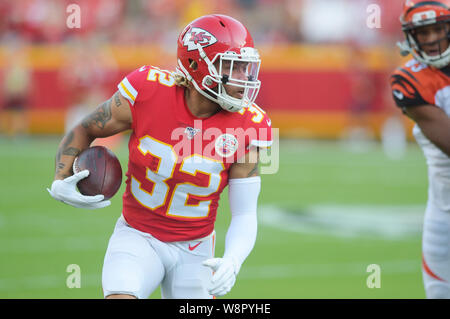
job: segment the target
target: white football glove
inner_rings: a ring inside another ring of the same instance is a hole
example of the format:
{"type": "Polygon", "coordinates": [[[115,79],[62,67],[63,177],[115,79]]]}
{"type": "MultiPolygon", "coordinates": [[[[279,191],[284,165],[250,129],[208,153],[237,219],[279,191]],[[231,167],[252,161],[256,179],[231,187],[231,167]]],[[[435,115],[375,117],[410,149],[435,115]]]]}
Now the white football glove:
{"type": "Polygon", "coordinates": [[[104,195],[86,196],[83,195],[77,191],[77,184],[81,179],[86,178],[89,174],[89,170],[84,170],[62,180],[54,180],[51,186],[51,189],[47,189],[51,196],[57,200],[78,208],[93,209],[102,208],[110,205],[112,203],[108,200],[104,200],[104,195]]]}
{"type": "Polygon", "coordinates": [[[218,296],[222,296],[228,293],[231,289],[235,283],[237,275],[239,271],[239,265],[231,258],[212,258],[204,261],[203,265],[211,268],[214,272],[208,291],[210,295],[218,296]]]}

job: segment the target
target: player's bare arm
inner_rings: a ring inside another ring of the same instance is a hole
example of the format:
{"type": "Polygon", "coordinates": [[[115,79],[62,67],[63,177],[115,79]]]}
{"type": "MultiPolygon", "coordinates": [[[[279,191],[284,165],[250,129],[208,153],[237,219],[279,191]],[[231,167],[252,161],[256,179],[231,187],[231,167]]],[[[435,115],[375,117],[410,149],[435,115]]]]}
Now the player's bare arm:
{"type": "Polygon", "coordinates": [[[250,177],[259,176],[259,148],[252,148],[245,156],[244,161],[235,163],[231,166],[229,176],[230,179],[241,178],[246,178],[250,177]]]}
{"type": "Polygon", "coordinates": [[[442,151],[450,157],[450,119],[442,109],[432,105],[424,105],[424,106],[408,108],[406,110],[407,115],[413,119],[421,129],[425,136],[442,151]]]}
{"type": "Polygon", "coordinates": [[[89,147],[94,140],[99,137],[106,137],[131,129],[132,117],[128,102],[127,102],[118,91],[109,99],[101,104],[91,113],[87,116],[76,126],[65,135],[59,146],[56,157],[56,166],[55,179],[63,179],[72,175],[72,165],[75,158],[80,152],[89,147]]]}

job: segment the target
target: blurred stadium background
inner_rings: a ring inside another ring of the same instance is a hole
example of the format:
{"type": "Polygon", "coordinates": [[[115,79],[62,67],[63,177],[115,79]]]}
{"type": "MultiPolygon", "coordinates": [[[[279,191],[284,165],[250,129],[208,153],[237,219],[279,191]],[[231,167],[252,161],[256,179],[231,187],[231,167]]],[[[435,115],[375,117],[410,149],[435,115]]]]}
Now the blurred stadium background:
{"type": "MultiPolygon", "coordinates": [[[[226,298],[423,298],[421,271],[421,227],[426,198],[426,166],[420,150],[411,139],[411,123],[393,105],[388,84],[389,73],[402,62],[394,43],[402,38],[398,18],[404,0],[20,0],[0,2],[0,298],[101,298],[101,268],[108,240],[121,208],[121,197],[117,194],[110,207],[97,211],[78,210],[54,201],[46,191],[53,178],[54,158],[59,141],[67,128],[114,92],[117,84],[127,73],[145,64],[173,70],[176,62],[176,39],[183,27],[198,16],[211,13],[228,14],[244,22],[253,36],[262,57],[261,79],[263,84],[257,103],[271,115],[273,127],[279,128],[280,138],[279,170],[277,174],[263,176],[263,187],[260,197],[260,225],[256,247],[242,269],[235,287],[226,298]],[[78,264],[81,270],[81,288],[68,289],[66,282],[68,277],[67,266],[78,264]],[[71,13],[66,11],[70,4],[78,4],[81,10],[81,28],[68,28],[67,21],[71,13]],[[366,269],[373,264],[381,266],[380,288],[368,288],[371,272],[366,269]]],[[[227,197],[224,193],[217,223],[217,255],[221,255],[229,217],[227,197]]],[[[115,150],[125,169],[127,159],[126,136],[98,141],[115,150]]]]}

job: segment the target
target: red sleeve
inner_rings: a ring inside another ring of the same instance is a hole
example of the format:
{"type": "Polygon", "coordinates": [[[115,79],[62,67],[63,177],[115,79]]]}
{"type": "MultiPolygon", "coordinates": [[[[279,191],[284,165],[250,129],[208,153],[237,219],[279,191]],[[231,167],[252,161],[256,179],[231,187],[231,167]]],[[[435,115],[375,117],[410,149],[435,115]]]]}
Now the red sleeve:
{"type": "Polygon", "coordinates": [[[141,68],[137,69],[130,73],[118,84],[118,88],[123,97],[129,101],[131,105],[134,105],[136,101],[140,95],[139,93],[143,82],[146,79],[149,68],[148,66],[142,66],[141,68]]]}
{"type": "Polygon", "coordinates": [[[132,128],[134,130],[139,120],[136,110],[139,106],[139,102],[145,99],[146,95],[150,92],[148,87],[143,88],[147,78],[149,72],[150,66],[143,66],[127,75],[118,85],[118,89],[121,94],[129,103],[132,114],[133,121],[132,128]]]}

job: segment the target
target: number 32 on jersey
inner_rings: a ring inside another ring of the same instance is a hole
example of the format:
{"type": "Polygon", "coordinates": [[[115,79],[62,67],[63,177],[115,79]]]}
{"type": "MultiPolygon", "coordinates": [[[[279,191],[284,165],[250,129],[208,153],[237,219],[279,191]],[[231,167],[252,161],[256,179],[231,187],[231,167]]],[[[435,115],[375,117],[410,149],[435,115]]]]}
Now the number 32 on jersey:
{"type": "Polygon", "coordinates": [[[159,161],[157,168],[153,170],[146,168],[146,179],[152,182],[154,186],[151,190],[147,190],[142,187],[142,182],[131,175],[131,192],[137,201],[142,205],[152,210],[158,209],[163,206],[168,202],[168,207],[166,213],[169,216],[185,218],[203,218],[208,216],[212,200],[205,199],[194,205],[188,204],[188,200],[190,196],[194,196],[198,198],[209,196],[218,191],[222,179],[221,174],[225,168],[222,162],[196,154],[184,158],[178,170],[183,173],[195,176],[199,173],[206,174],[209,178],[208,186],[201,186],[188,182],[184,182],[176,184],[171,196],[169,196],[170,190],[167,181],[173,177],[175,171],[178,158],[172,146],[163,142],[157,140],[149,136],[142,137],[138,146],[139,151],[145,156],[149,155],[158,159],[159,161]]]}

